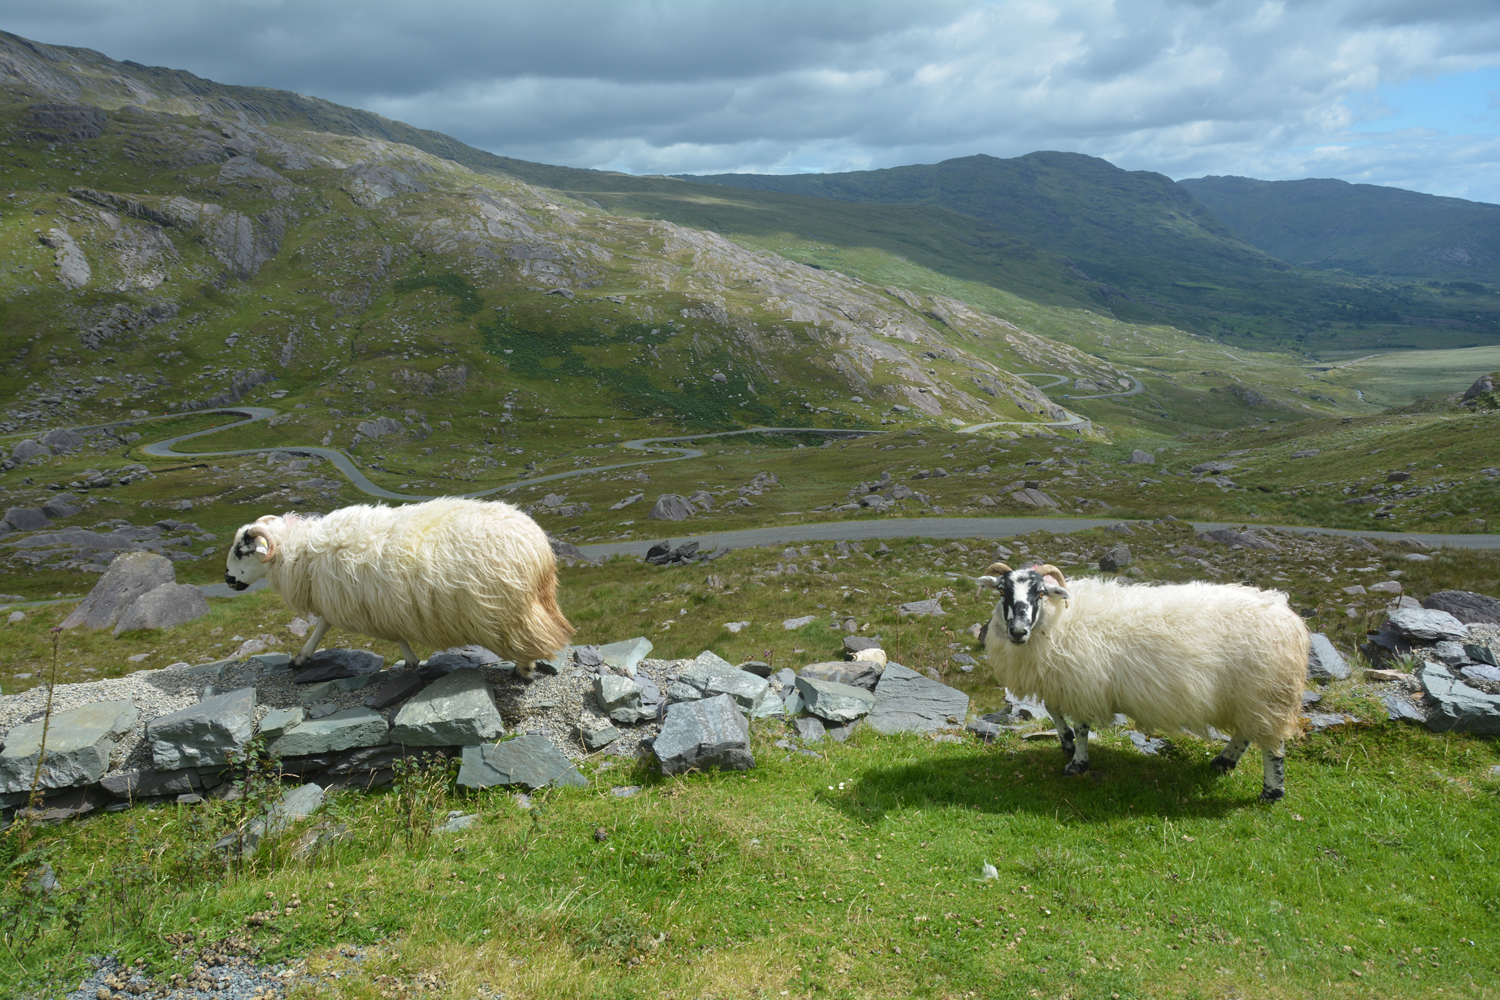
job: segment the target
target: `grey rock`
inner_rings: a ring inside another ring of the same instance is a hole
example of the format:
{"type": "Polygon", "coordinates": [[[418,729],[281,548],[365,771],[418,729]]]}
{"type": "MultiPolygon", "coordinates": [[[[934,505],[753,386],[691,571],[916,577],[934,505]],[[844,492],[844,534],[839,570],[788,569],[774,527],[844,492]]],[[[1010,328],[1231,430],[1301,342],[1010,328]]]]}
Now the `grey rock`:
{"type": "Polygon", "coordinates": [[[882,675],[883,667],[874,661],[862,660],[851,660],[847,661],[832,661],[809,664],[801,668],[799,672],[800,676],[809,677],[835,682],[861,688],[873,692],[882,675]]]}
{"type": "Polygon", "coordinates": [[[1460,672],[1463,677],[1469,680],[1495,683],[1500,681],[1500,669],[1495,666],[1484,664],[1467,665],[1460,668],[1460,672]]]}
{"type": "Polygon", "coordinates": [[[296,684],[309,684],[376,673],[384,666],[384,657],[364,650],[331,648],[317,650],[303,663],[299,666],[293,679],[296,684]]]}
{"type": "Polygon", "coordinates": [[[789,668],[784,668],[768,676],[767,680],[772,687],[777,689],[784,694],[787,691],[795,689],[796,672],[789,668]]]}
{"type": "Polygon", "coordinates": [[[1279,551],[1279,547],[1267,540],[1252,532],[1241,532],[1227,529],[1217,529],[1199,534],[1199,540],[1218,542],[1232,547],[1236,545],[1248,549],[1275,551],[1279,551]]]}
{"type": "Polygon", "coordinates": [[[313,720],[319,720],[331,715],[339,710],[337,704],[331,701],[327,701],[313,705],[307,709],[307,718],[313,720]]]}
{"type": "Polygon", "coordinates": [[[84,600],[60,624],[66,629],[82,625],[92,629],[112,627],[139,597],[163,585],[175,582],[175,571],[171,560],[159,554],[147,552],[126,552],[116,557],[84,600]]]}
{"type": "Polygon", "coordinates": [[[1428,710],[1425,724],[1428,729],[1437,732],[1466,732],[1488,736],[1500,735],[1500,696],[1483,692],[1464,683],[1453,675],[1445,665],[1427,660],[1414,671],[1421,684],[1428,710]]]}
{"type": "Polygon", "coordinates": [[[39,443],[48,447],[55,454],[67,454],[82,446],[84,439],[80,434],[70,429],[59,428],[48,431],[39,438],[39,443]]]}
{"type": "Polygon", "coordinates": [[[870,713],[876,701],[876,695],[871,691],[836,682],[798,675],[796,685],[808,712],[830,722],[841,722],[852,721],[870,713]]]}
{"type": "Polygon", "coordinates": [[[644,637],[638,637],[631,639],[607,644],[597,647],[604,664],[616,672],[632,677],[636,675],[639,664],[654,648],[650,640],[644,637]]]}
{"type": "Polygon", "coordinates": [[[932,599],[920,601],[903,603],[898,606],[899,614],[903,616],[924,616],[928,615],[935,616],[940,616],[946,613],[941,607],[939,599],[932,599]]]}
{"type": "Polygon", "coordinates": [[[41,508],[12,507],[7,510],[4,519],[12,529],[19,531],[36,531],[47,527],[49,520],[41,508]]]}
{"type": "Polygon", "coordinates": [[[1317,732],[1359,722],[1358,718],[1342,713],[1312,713],[1303,717],[1309,731],[1317,732]]]}
{"type": "Polygon", "coordinates": [[[429,191],[428,186],[405,172],[391,167],[363,162],[359,162],[348,168],[343,175],[341,186],[357,204],[364,208],[373,208],[383,200],[406,193],[420,193],[429,191]]]}
{"type": "Polygon", "coordinates": [[[41,510],[50,519],[61,519],[70,517],[78,513],[81,508],[71,502],[73,498],[64,494],[52,498],[42,506],[41,510]]]}
{"type": "Polygon", "coordinates": [[[469,829],[477,823],[479,819],[478,814],[465,814],[460,811],[450,811],[445,822],[434,828],[434,833],[454,833],[469,829]]]}
{"type": "Polygon", "coordinates": [[[574,665],[586,669],[595,669],[603,665],[603,658],[598,647],[593,645],[576,646],[571,649],[574,665]]]}
{"type": "Polygon", "coordinates": [[[669,686],[666,692],[668,702],[690,701],[727,694],[754,719],[783,713],[782,704],[766,678],[741,670],[710,651],[705,650],[679,673],[678,679],[669,686]]]}
{"type": "Polygon", "coordinates": [[[1314,633],[1311,637],[1307,674],[1308,679],[1323,682],[1346,679],[1350,673],[1349,665],[1326,636],[1320,633],[1314,633]]]}
{"type": "Polygon", "coordinates": [[[217,850],[250,855],[254,853],[265,838],[282,833],[297,821],[309,817],[321,809],[325,797],[324,788],[314,783],[305,783],[290,790],[261,816],[251,821],[242,833],[232,833],[220,839],[215,845],[217,850]]]}
{"type": "Polygon", "coordinates": [[[478,788],[498,786],[522,786],[532,791],[546,786],[587,786],[587,781],[545,736],[520,736],[502,743],[465,746],[457,782],[461,787],[478,788]]]}
{"type": "MultiPolygon", "coordinates": [[[[45,753],[38,783],[41,788],[52,789],[88,785],[98,782],[108,769],[112,752],[120,737],[133,729],[140,715],[131,701],[122,699],[95,703],[55,713],[47,729],[45,753]]],[[[17,793],[31,790],[43,736],[44,719],[15,725],[6,735],[3,749],[0,753],[0,793],[17,793]]]]}
{"type": "Polygon", "coordinates": [[[252,736],[256,696],[254,687],[246,687],[209,698],[197,704],[148,722],[146,729],[146,739],[151,749],[153,765],[157,770],[172,770],[184,767],[201,767],[227,764],[227,752],[241,748],[252,736]]]}
{"type": "Polygon", "coordinates": [[[1128,546],[1123,541],[1114,545],[1101,556],[1098,563],[1100,570],[1108,572],[1117,572],[1129,566],[1132,561],[1132,554],[1128,546]]]}
{"type": "Polygon", "coordinates": [[[769,678],[772,672],[770,664],[763,661],[753,660],[749,660],[736,665],[737,669],[765,678],[769,678]]]}
{"type": "Polygon", "coordinates": [[[809,615],[807,616],[801,616],[783,620],[782,625],[785,630],[796,630],[812,623],[818,619],[819,616],[809,615]]]}
{"type": "Polygon", "coordinates": [[[206,615],[210,610],[206,599],[198,588],[187,584],[167,583],[148,591],[136,599],[121,615],[113,631],[115,637],[127,632],[148,629],[164,630],[177,627],[206,615]]]}
{"type": "Polygon", "coordinates": [[[34,440],[26,439],[18,443],[10,454],[11,461],[20,464],[35,458],[50,456],[52,453],[50,449],[34,440]]]}
{"type": "Polygon", "coordinates": [[[794,723],[800,738],[806,742],[818,742],[824,738],[826,730],[822,722],[816,718],[798,718],[794,723]]]}
{"type": "Polygon", "coordinates": [[[462,669],[440,678],[411,698],[399,712],[390,733],[391,742],[412,746],[472,745],[495,739],[505,731],[489,686],[479,670],[462,669]]]}
{"type": "Polygon", "coordinates": [[[268,745],[270,752],[283,756],[296,756],[326,753],[364,747],[382,746],[389,742],[388,737],[390,728],[383,716],[367,707],[357,707],[335,712],[321,718],[311,718],[288,730],[268,745]]]}
{"type": "Polygon", "coordinates": [[[1452,641],[1444,640],[1435,644],[1431,651],[1432,657],[1451,667],[1459,667],[1471,661],[1465,650],[1465,644],[1452,641]]]}
{"type": "Polygon", "coordinates": [[[963,693],[924,676],[899,664],[892,663],[887,666],[875,690],[875,703],[867,722],[879,732],[888,734],[898,732],[928,732],[963,723],[968,711],[969,697],[963,693]]]}
{"type": "Polygon", "coordinates": [[[288,731],[295,728],[303,722],[307,714],[303,708],[296,706],[288,708],[279,708],[271,710],[260,722],[258,733],[268,743],[275,740],[288,731]]]}
{"type": "Polygon", "coordinates": [[[379,711],[404,700],[420,691],[427,682],[416,670],[407,670],[393,676],[382,684],[375,693],[364,700],[365,706],[379,711]]]}
{"type": "Polygon", "coordinates": [[[1155,464],[1155,455],[1140,449],[1134,449],[1127,460],[1127,464],[1155,464]]]}
{"type": "Polygon", "coordinates": [[[661,731],[652,746],[662,773],[668,775],[717,767],[724,770],[747,770],[755,765],[750,749],[748,722],[732,698],[725,694],[700,700],[670,704],[661,731]]]}
{"type": "Polygon", "coordinates": [[[1219,474],[1230,471],[1236,468],[1235,464],[1219,461],[1212,461],[1195,465],[1189,471],[1194,474],[1208,474],[1212,475],[1219,474]]]}
{"type": "Polygon", "coordinates": [[[1395,721],[1410,721],[1425,724],[1428,716],[1416,706],[1412,702],[1403,692],[1390,692],[1383,695],[1382,699],[1387,711],[1388,718],[1395,721]]]}
{"type": "Polygon", "coordinates": [[[1468,626],[1446,611],[1427,609],[1398,608],[1390,613],[1385,624],[1407,641],[1434,642],[1442,640],[1458,641],[1470,638],[1468,626]]]}
{"type": "Polygon", "coordinates": [[[631,797],[637,794],[642,790],[642,786],[635,785],[629,786],[619,786],[611,788],[611,794],[617,797],[626,798],[631,797]]]}
{"type": "Polygon", "coordinates": [[[1164,739],[1148,737],[1144,734],[1134,730],[1125,730],[1124,735],[1128,737],[1136,750],[1144,755],[1156,755],[1168,745],[1164,739]]]}
{"type": "Polygon", "coordinates": [[[1050,721],[1050,715],[1042,702],[1030,697],[1022,697],[1014,695],[1010,690],[1006,688],[1004,695],[1012,715],[1020,719],[1035,721],[1050,721]]]}
{"type": "Polygon", "coordinates": [[[648,514],[647,518],[671,521],[679,521],[684,520],[692,516],[697,512],[693,505],[680,495],[670,494],[664,494],[659,497],[648,514]]]}
{"type": "Polygon", "coordinates": [[[805,710],[805,702],[800,691],[793,687],[783,699],[783,714],[790,718],[798,715],[805,710]]]}
{"type": "Polygon", "coordinates": [[[581,730],[581,738],[586,748],[591,752],[596,752],[603,749],[620,738],[620,732],[610,725],[596,730],[581,730]]]}
{"type": "Polygon", "coordinates": [[[1307,708],[1312,705],[1316,704],[1322,700],[1323,696],[1321,693],[1313,691],[1304,691],[1302,694],[1302,707],[1307,708]]]}
{"type": "Polygon", "coordinates": [[[203,786],[195,768],[185,768],[166,772],[133,770],[104,776],[99,782],[103,788],[118,799],[135,799],[192,794],[203,786]]]}
{"type": "Polygon", "coordinates": [[[632,724],[654,718],[656,714],[655,708],[646,709],[642,697],[642,687],[632,679],[612,674],[601,674],[594,677],[594,692],[601,708],[613,721],[625,724],[632,724]]]}
{"type": "Polygon", "coordinates": [[[1471,661],[1492,666],[1500,666],[1497,660],[1495,652],[1486,645],[1474,644],[1465,644],[1463,647],[1465,654],[1471,661]]]}
{"type": "Polygon", "coordinates": [[[984,742],[991,742],[999,736],[1003,730],[1000,724],[980,719],[968,723],[965,727],[966,731],[972,732],[984,742]]]}
{"type": "Polygon", "coordinates": [[[1422,603],[1425,608],[1446,612],[1464,624],[1500,624],[1500,599],[1473,592],[1448,590],[1436,592],[1428,596],[1422,603]]]}

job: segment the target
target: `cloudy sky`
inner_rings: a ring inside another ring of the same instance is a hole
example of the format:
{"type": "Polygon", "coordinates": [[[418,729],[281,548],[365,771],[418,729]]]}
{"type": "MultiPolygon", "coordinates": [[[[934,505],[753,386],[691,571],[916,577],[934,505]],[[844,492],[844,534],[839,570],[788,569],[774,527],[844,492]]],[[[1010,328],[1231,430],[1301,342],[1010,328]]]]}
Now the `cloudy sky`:
{"type": "Polygon", "coordinates": [[[1270,178],[1335,177],[1500,203],[1500,3],[1495,0],[811,0],[114,0],[0,0],[0,28],[40,41],[94,48],[116,58],[180,68],[223,82],[285,88],[386,114],[502,154],[544,162],[652,173],[836,171],[925,162],[980,152],[1009,157],[1040,149],[1073,150],[1178,178],[1218,173],[1270,178]]]}

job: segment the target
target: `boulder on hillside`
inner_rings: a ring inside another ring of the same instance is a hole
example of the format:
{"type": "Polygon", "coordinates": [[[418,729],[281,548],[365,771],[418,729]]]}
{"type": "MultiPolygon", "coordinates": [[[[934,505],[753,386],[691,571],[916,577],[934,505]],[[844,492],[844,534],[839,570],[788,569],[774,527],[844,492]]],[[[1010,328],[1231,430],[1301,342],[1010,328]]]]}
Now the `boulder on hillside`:
{"type": "Polygon", "coordinates": [[[169,629],[196,620],[209,612],[209,605],[199,589],[189,584],[166,583],[139,596],[121,615],[113,631],[115,636],[132,631],[146,629],[169,629]]]}
{"type": "Polygon", "coordinates": [[[20,464],[36,458],[49,457],[52,453],[50,449],[36,441],[31,439],[27,439],[18,443],[10,454],[10,461],[20,464]]]}
{"type": "Polygon", "coordinates": [[[1155,464],[1155,458],[1153,454],[1140,449],[1134,449],[1127,461],[1128,464],[1155,464]]]}
{"type": "Polygon", "coordinates": [[[146,552],[128,552],[117,556],[109,565],[97,584],[73,612],[61,623],[61,627],[67,629],[83,625],[93,630],[112,627],[139,597],[165,584],[175,583],[175,573],[171,560],[162,555],[146,552]]]}
{"type": "Polygon", "coordinates": [[[1279,551],[1279,547],[1255,533],[1247,531],[1243,532],[1225,528],[1203,532],[1198,535],[1199,541],[1212,541],[1231,546],[1238,546],[1248,549],[1279,551]]]}
{"type": "Polygon", "coordinates": [[[1423,607],[1448,613],[1463,624],[1500,624],[1500,599],[1478,593],[1454,590],[1434,592],[1422,602],[1423,607]]]}
{"type": "Polygon", "coordinates": [[[35,531],[43,529],[48,525],[49,521],[45,513],[41,508],[21,507],[8,508],[3,519],[13,529],[19,531],[35,531]]]}
{"type": "Polygon", "coordinates": [[[653,519],[673,521],[679,521],[687,519],[697,513],[696,508],[680,495],[670,494],[664,494],[659,497],[648,514],[648,518],[653,519]]]}
{"type": "Polygon", "coordinates": [[[1123,541],[1114,545],[1100,557],[1098,564],[1101,571],[1110,572],[1118,572],[1129,566],[1132,561],[1132,554],[1128,546],[1123,541]]]}
{"type": "Polygon", "coordinates": [[[76,432],[68,429],[59,428],[47,432],[39,438],[39,443],[46,446],[55,454],[67,454],[82,446],[84,438],[76,432]]]}

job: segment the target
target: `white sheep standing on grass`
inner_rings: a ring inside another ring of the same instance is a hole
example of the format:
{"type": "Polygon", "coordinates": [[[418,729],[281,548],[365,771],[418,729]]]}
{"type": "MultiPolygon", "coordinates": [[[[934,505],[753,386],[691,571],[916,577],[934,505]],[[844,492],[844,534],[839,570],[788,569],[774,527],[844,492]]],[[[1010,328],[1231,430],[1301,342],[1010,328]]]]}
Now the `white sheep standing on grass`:
{"type": "Polygon", "coordinates": [[[335,627],[398,643],[408,669],[419,663],[413,646],[440,649],[474,643],[515,661],[518,677],[531,678],[535,661],[562,651],[574,630],[558,609],[556,563],[547,535],[533,519],[507,503],[444,498],[401,507],[361,505],[343,508],[324,516],[266,516],[237,530],[227,558],[226,583],[240,591],[262,577],[296,615],[317,615],[317,627],[293,662],[300,665],[315,652],[328,628],[335,627]]]}
{"type": "Polygon", "coordinates": [[[1309,648],[1309,631],[1281,592],[1198,582],[1179,585],[1129,586],[1113,580],[1086,578],[1067,584],[1060,570],[1048,564],[1017,570],[996,562],[976,582],[1001,594],[988,627],[986,654],[997,682],[1014,692],[1041,698],[1055,722],[1069,759],[1064,774],[1087,772],[1089,726],[1105,724],[1121,712],[1146,731],[1204,731],[1210,725],[1231,734],[1231,742],[1211,763],[1222,774],[1233,769],[1251,742],[1261,748],[1264,760],[1263,801],[1276,801],[1284,795],[1284,741],[1297,730],[1309,648]],[[1067,718],[1078,722],[1076,734],[1067,727],[1067,718]]]}

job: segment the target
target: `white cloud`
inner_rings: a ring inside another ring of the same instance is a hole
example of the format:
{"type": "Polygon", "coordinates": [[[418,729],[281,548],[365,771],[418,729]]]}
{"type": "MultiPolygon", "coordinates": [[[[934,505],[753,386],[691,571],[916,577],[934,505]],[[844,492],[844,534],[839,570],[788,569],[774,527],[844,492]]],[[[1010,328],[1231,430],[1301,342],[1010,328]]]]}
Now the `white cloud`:
{"type": "MultiPolygon", "coordinates": [[[[1500,202],[1497,136],[1371,131],[1389,113],[1379,88],[1500,65],[1500,9],[1490,0],[1053,0],[942,2],[690,0],[406,3],[398,0],[202,3],[185,0],[62,0],[41,4],[0,3],[9,30],[47,42],[93,46],[117,58],[180,67],[225,82],[284,87],[375,110],[509,156],[645,172],[836,170],[925,162],[980,152],[1009,157],[1040,149],[1074,150],[1178,177],[1217,172],[1274,178],[1328,175],[1500,202]]],[[[1478,91],[1475,112],[1497,99],[1478,91]]]]}

